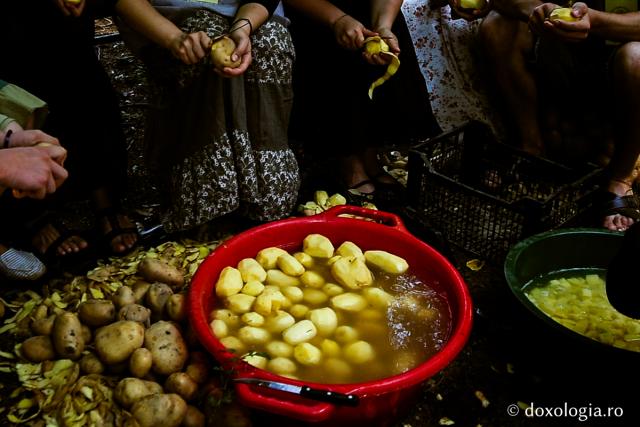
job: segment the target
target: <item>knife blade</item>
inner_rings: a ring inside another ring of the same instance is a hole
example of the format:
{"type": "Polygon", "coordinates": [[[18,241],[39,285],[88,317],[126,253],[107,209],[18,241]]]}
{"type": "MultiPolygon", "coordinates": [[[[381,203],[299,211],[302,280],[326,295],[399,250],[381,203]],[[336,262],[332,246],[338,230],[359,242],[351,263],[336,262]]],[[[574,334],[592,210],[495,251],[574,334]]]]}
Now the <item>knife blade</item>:
{"type": "Polygon", "coordinates": [[[357,395],[341,393],[328,390],[313,388],[306,386],[301,386],[285,383],[255,378],[234,378],[233,382],[252,384],[277,390],[299,395],[311,399],[331,403],[338,405],[355,406],[359,405],[359,398],[357,395]]]}

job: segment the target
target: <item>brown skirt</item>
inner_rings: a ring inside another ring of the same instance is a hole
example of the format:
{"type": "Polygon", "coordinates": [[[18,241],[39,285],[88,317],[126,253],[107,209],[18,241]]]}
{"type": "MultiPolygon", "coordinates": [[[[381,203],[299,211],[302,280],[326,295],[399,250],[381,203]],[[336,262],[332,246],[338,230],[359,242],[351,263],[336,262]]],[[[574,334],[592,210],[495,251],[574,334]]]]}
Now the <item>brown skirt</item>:
{"type": "MultiPolygon", "coordinates": [[[[169,232],[192,228],[236,210],[249,218],[262,221],[275,220],[291,214],[295,205],[300,181],[296,159],[288,144],[287,132],[292,101],[291,72],[294,56],[293,44],[285,27],[271,19],[251,35],[253,62],[243,76],[224,78],[215,73],[208,57],[196,65],[188,66],[173,58],[168,51],[155,47],[146,49],[141,55],[147,66],[154,107],[149,111],[145,136],[147,157],[156,173],[163,181],[164,200],[163,223],[169,232]]],[[[212,38],[228,30],[230,20],[207,10],[194,10],[178,24],[185,32],[206,31],[212,38]]]]}

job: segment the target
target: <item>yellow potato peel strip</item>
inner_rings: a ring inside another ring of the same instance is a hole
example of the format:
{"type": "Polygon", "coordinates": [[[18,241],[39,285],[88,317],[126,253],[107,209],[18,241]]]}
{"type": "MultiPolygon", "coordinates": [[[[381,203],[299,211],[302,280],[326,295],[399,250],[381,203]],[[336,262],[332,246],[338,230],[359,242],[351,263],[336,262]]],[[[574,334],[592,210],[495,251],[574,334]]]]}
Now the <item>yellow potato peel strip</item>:
{"type": "Polygon", "coordinates": [[[382,54],[390,57],[391,61],[388,65],[385,74],[372,83],[368,91],[369,98],[372,99],[374,89],[381,85],[394,75],[397,71],[400,65],[399,58],[394,54],[390,52],[387,44],[379,35],[365,39],[365,52],[372,54],[382,54]]]}

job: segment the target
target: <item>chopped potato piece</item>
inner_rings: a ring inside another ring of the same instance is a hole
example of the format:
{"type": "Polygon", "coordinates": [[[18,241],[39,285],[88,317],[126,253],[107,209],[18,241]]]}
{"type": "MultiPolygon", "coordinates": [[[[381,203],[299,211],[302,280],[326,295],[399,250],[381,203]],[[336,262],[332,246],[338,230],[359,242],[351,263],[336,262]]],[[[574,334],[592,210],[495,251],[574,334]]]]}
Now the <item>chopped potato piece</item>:
{"type": "Polygon", "coordinates": [[[246,325],[250,326],[259,327],[264,325],[265,321],[265,320],[264,316],[260,315],[259,313],[253,312],[249,312],[242,315],[241,319],[246,325]]]}
{"type": "Polygon", "coordinates": [[[278,357],[291,357],[293,353],[293,346],[283,341],[274,340],[266,344],[265,348],[268,354],[273,358],[278,357]]]}
{"type": "Polygon", "coordinates": [[[330,298],[321,290],[310,288],[304,288],[303,291],[303,301],[311,305],[318,305],[322,304],[330,298]]]}
{"type": "Polygon", "coordinates": [[[334,308],[346,311],[353,312],[357,312],[362,310],[367,307],[367,300],[359,294],[348,292],[347,293],[341,294],[331,298],[331,304],[334,308]]]}
{"type": "Polygon", "coordinates": [[[241,293],[252,296],[257,296],[263,292],[265,286],[260,282],[259,281],[251,280],[246,283],[243,287],[241,291],[241,293]]]}
{"type": "Polygon", "coordinates": [[[368,342],[360,340],[346,345],[343,350],[344,357],[348,361],[355,364],[361,364],[369,362],[375,358],[375,352],[372,346],[368,342]]]}
{"type": "Polygon", "coordinates": [[[336,341],[343,344],[353,342],[358,339],[358,333],[352,326],[342,325],[337,327],[334,333],[334,337],[336,341]]]}
{"type": "Polygon", "coordinates": [[[263,356],[258,355],[254,353],[249,353],[242,356],[243,360],[249,364],[257,368],[262,369],[267,369],[268,359],[263,356]]]}
{"type": "Polygon", "coordinates": [[[300,319],[305,318],[306,315],[309,310],[309,307],[305,305],[301,304],[294,304],[289,310],[290,314],[292,314],[296,319],[300,319]]]}
{"type": "Polygon", "coordinates": [[[341,349],[339,344],[335,341],[330,339],[323,339],[320,345],[320,349],[325,357],[339,357],[341,353],[341,349]]]}
{"type": "Polygon", "coordinates": [[[364,287],[373,285],[373,276],[371,272],[367,267],[365,263],[362,259],[354,257],[340,257],[331,267],[331,273],[338,283],[350,289],[357,290],[364,287]]]}
{"type": "Polygon", "coordinates": [[[263,344],[269,341],[272,335],[266,330],[262,328],[250,326],[246,326],[238,329],[238,338],[244,343],[250,345],[263,344]]]}
{"type": "Polygon", "coordinates": [[[286,274],[282,271],[277,269],[271,269],[267,271],[267,277],[265,283],[268,285],[281,287],[298,286],[300,285],[300,279],[286,274]]]}
{"type": "Polygon", "coordinates": [[[365,258],[367,263],[390,274],[403,274],[408,270],[409,266],[405,259],[383,250],[369,250],[364,253],[365,258]]]}
{"type": "Polygon", "coordinates": [[[288,374],[292,374],[296,372],[297,366],[295,362],[288,358],[284,357],[276,357],[268,361],[267,368],[270,371],[280,375],[288,374]]]}
{"type": "Polygon", "coordinates": [[[281,293],[282,291],[283,295],[293,303],[297,303],[303,300],[303,292],[301,288],[294,286],[289,286],[287,287],[283,287],[281,293]]]}
{"type": "Polygon", "coordinates": [[[277,258],[277,266],[281,271],[290,276],[301,276],[305,271],[304,267],[296,258],[289,254],[286,253],[277,258]]]}
{"type": "Polygon", "coordinates": [[[294,351],[294,358],[300,363],[304,365],[317,365],[321,362],[322,358],[322,352],[316,347],[309,343],[305,342],[295,346],[294,351]]]}
{"type": "Polygon", "coordinates": [[[221,320],[223,321],[231,328],[237,327],[240,323],[240,317],[236,314],[232,312],[228,309],[217,309],[212,311],[211,318],[221,320]]]}
{"type": "Polygon", "coordinates": [[[218,319],[214,319],[210,324],[211,329],[213,333],[218,339],[223,338],[227,336],[229,332],[229,328],[227,324],[222,320],[218,319]]]}
{"type": "Polygon", "coordinates": [[[216,295],[220,297],[228,297],[232,295],[237,294],[242,288],[244,284],[240,271],[232,267],[225,267],[221,272],[215,288],[216,290],[216,295]]]}
{"type": "Polygon", "coordinates": [[[338,322],[337,316],[335,312],[330,307],[321,308],[312,310],[308,313],[308,317],[313,323],[316,327],[319,334],[325,336],[330,336],[335,330],[337,326],[338,322]]]}
{"type": "Polygon", "coordinates": [[[336,284],[332,283],[326,283],[322,288],[323,291],[330,297],[331,297],[344,293],[344,289],[340,286],[336,284]]]}
{"type": "Polygon", "coordinates": [[[317,272],[313,271],[305,271],[300,277],[302,284],[308,287],[315,288],[321,288],[325,284],[325,280],[321,274],[317,272]]]}
{"type": "Polygon", "coordinates": [[[295,318],[290,314],[284,311],[278,310],[275,315],[269,316],[266,320],[265,324],[265,328],[272,333],[277,334],[283,331],[291,326],[295,323],[295,318]]]}
{"type": "Polygon", "coordinates": [[[332,258],[334,251],[334,247],[330,240],[326,237],[322,235],[318,234],[309,234],[303,241],[303,252],[304,252],[313,257],[324,258],[332,258]]]}
{"type": "Polygon", "coordinates": [[[296,345],[310,340],[316,336],[317,330],[314,324],[309,320],[305,319],[298,322],[293,325],[285,330],[282,335],[285,342],[295,346],[296,345]]]}
{"type": "Polygon", "coordinates": [[[227,349],[231,351],[236,354],[246,353],[246,346],[241,340],[236,337],[232,336],[227,336],[219,340],[222,345],[227,349]]]}
{"type": "Polygon", "coordinates": [[[374,307],[380,310],[386,311],[389,305],[393,302],[394,298],[393,296],[382,289],[374,287],[362,289],[362,294],[368,302],[370,304],[374,307]]]}
{"type": "Polygon", "coordinates": [[[313,257],[303,252],[295,252],[293,256],[307,269],[314,268],[315,264],[313,257]]]}
{"type": "Polygon", "coordinates": [[[244,294],[235,294],[227,297],[226,302],[228,307],[231,311],[235,313],[240,314],[246,313],[250,311],[253,304],[256,299],[256,297],[244,294]]]}
{"type": "Polygon", "coordinates": [[[345,241],[340,245],[336,251],[337,254],[346,257],[351,257],[360,258],[363,260],[365,259],[363,251],[355,244],[349,241],[345,241]]]}
{"type": "Polygon", "coordinates": [[[237,268],[240,272],[242,278],[245,283],[252,281],[263,282],[266,278],[266,272],[264,268],[255,259],[251,258],[245,258],[238,263],[237,268]]]}
{"type": "Polygon", "coordinates": [[[271,247],[260,250],[256,257],[257,262],[266,270],[272,269],[276,268],[276,265],[278,257],[288,252],[280,248],[276,247],[271,247]]]}

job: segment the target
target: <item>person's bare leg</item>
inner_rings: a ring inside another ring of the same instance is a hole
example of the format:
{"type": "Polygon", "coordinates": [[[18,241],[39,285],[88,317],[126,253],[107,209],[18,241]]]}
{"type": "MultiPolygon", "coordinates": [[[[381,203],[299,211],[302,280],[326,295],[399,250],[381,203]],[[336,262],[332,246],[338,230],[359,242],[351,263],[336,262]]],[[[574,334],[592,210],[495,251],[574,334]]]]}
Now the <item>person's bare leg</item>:
{"type": "MultiPolygon", "coordinates": [[[[615,98],[618,108],[616,116],[617,122],[613,124],[616,130],[614,151],[608,166],[611,178],[607,185],[607,190],[619,196],[623,196],[631,193],[634,167],[640,153],[640,129],[637,125],[640,114],[640,42],[630,42],[620,47],[613,60],[613,85],[615,98]]],[[[604,218],[604,226],[609,229],[616,230],[626,230],[634,221],[630,218],[620,215],[612,215],[604,218]]]]}
{"type": "Polygon", "coordinates": [[[358,154],[352,155],[340,158],[341,173],[344,184],[347,188],[366,194],[372,193],[376,190],[374,184],[370,183],[364,183],[371,178],[366,173],[364,162],[362,156],[358,154]],[[363,182],[364,184],[358,185],[363,182]]]}
{"type": "MultiPolygon", "coordinates": [[[[53,243],[61,236],[60,232],[53,224],[49,223],[44,226],[33,236],[32,241],[33,245],[39,253],[44,254],[53,243]]],[[[56,250],[57,255],[62,256],[79,252],[88,247],[88,243],[81,237],[77,235],[71,235],[58,246],[56,250]]]]}
{"type": "Polygon", "coordinates": [[[516,20],[504,17],[496,12],[491,12],[482,22],[479,33],[484,50],[484,55],[489,58],[490,66],[495,78],[495,82],[505,104],[504,106],[514,123],[523,149],[531,154],[538,155],[544,153],[544,147],[538,117],[538,99],[536,83],[533,74],[526,68],[526,58],[533,48],[534,40],[526,24],[516,20]]]}
{"type": "MultiPolygon", "coordinates": [[[[136,233],[124,232],[114,236],[110,242],[111,249],[116,253],[122,253],[133,247],[136,244],[138,237],[136,233]]],[[[135,227],[132,221],[124,214],[115,212],[115,219],[118,224],[113,224],[108,216],[100,216],[98,219],[104,235],[108,234],[116,226],[122,229],[135,227]]],[[[106,188],[101,188],[94,191],[92,195],[93,203],[98,212],[108,209],[114,206],[106,188]]]]}

